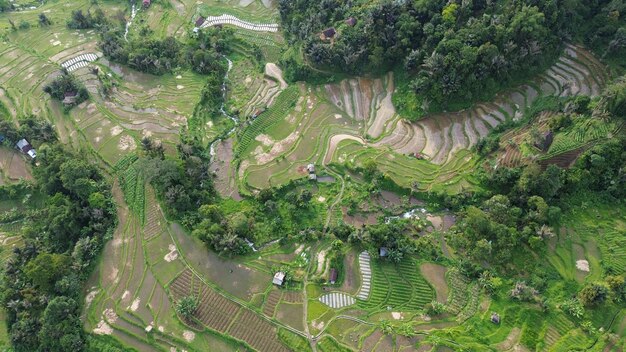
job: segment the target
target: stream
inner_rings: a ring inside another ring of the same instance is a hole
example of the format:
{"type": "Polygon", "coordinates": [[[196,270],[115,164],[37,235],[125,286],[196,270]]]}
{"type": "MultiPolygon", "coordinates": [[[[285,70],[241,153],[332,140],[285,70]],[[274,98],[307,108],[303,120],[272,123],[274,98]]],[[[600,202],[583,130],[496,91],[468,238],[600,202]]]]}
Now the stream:
{"type": "Polygon", "coordinates": [[[216,143],[218,143],[223,139],[227,138],[236,128],[239,122],[239,120],[233,116],[229,115],[225,110],[226,99],[227,89],[227,85],[228,75],[231,70],[233,66],[232,62],[228,57],[224,56],[228,63],[228,68],[223,78],[222,91],[223,100],[220,109],[221,114],[234,122],[235,126],[225,134],[222,138],[218,138],[213,141],[210,145],[210,162],[213,162],[213,159],[216,153],[215,148],[216,143]]]}
{"type": "Polygon", "coordinates": [[[124,38],[127,42],[127,35],[129,31],[130,25],[131,27],[132,22],[135,17],[137,12],[135,4],[135,2],[132,3],[131,12],[131,17],[129,21],[127,21],[125,28],[124,38]]]}

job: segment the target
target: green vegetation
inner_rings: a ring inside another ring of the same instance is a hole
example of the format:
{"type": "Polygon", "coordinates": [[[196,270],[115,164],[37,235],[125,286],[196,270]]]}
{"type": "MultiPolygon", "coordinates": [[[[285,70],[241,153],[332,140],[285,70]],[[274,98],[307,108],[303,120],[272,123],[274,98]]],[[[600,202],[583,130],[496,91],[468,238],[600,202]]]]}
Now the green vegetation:
{"type": "Polygon", "coordinates": [[[35,171],[38,190],[45,195],[45,207],[41,209],[32,209],[24,214],[27,226],[23,227],[24,247],[16,249],[7,264],[2,282],[3,306],[7,311],[7,321],[13,347],[16,351],[84,349],[86,342],[80,319],[79,299],[81,285],[90,273],[90,269],[106,238],[111,232],[115,223],[114,209],[108,185],[99,170],[76,155],[55,144],[40,151],[38,159],[41,164],[35,171]]]}
{"type": "Polygon", "coordinates": [[[243,133],[238,139],[238,145],[235,154],[240,155],[248,151],[251,144],[257,136],[264,133],[273,125],[282,123],[285,118],[288,114],[290,110],[294,107],[299,96],[299,90],[297,86],[292,86],[281,92],[277,97],[272,107],[262,113],[250,123],[249,127],[246,128],[243,133]]]}
{"type": "Polygon", "coordinates": [[[624,96],[623,61],[624,8],[615,1],[552,3],[544,1],[415,1],[345,2],[267,1],[207,0],[203,3],[154,1],[147,7],[121,2],[36,2],[18,0],[0,5],[3,48],[0,53],[0,193],[0,261],[2,265],[0,346],[16,351],[206,351],[311,351],[369,351],[456,350],[608,351],[624,349],[626,332],[626,258],[624,96]],[[279,32],[256,32],[231,24],[193,31],[197,17],[224,14],[259,24],[280,22],[279,32]],[[38,150],[34,161],[13,146],[24,137],[38,150]],[[106,56],[90,63],[79,58],[100,51],[106,56]],[[286,273],[285,284],[272,283],[278,270],[286,273]],[[320,38],[321,31],[334,26],[334,38],[320,38]],[[314,164],[317,181],[309,180],[308,164],[314,164]],[[339,271],[335,284],[329,284],[331,269],[339,271]],[[61,102],[81,90],[87,95],[61,102]]]}

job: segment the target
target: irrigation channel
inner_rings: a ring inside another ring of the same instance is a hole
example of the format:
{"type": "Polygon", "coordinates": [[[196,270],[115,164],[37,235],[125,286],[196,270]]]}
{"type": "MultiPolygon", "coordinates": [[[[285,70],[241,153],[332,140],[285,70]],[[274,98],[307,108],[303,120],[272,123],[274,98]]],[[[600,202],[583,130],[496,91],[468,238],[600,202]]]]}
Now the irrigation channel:
{"type": "Polygon", "coordinates": [[[224,76],[222,86],[222,92],[223,100],[220,108],[220,112],[226,117],[233,121],[235,126],[231,129],[221,137],[216,138],[215,140],[210,143],[210,162],[212,162],[215,155],[215,144],[228,137],[237,127],[239,123],[239,120],[233,116],[228,114],[225,109],[227,89],[227,85],[228,75],[234,65],[228,57],[222,56],[227,60],[228,64],[228,68],[224,76]]]}

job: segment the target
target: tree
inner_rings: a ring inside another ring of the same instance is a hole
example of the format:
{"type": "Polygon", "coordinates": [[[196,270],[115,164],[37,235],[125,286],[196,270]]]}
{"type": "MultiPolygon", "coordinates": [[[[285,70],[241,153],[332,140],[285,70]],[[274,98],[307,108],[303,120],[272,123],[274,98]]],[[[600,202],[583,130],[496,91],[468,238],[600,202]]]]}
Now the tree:
{"type": "Polygon", "coordinates": [[[578,294],[578,298],[584,306],[590,306],[597,305],[605,301],[609,294],[609,290],[605,283],[590,283],[585,286],[578,294]]]}
{"type": "Polygon", "coordinates": [[[186,319],[190,319],[192,317],[198,306],[198,301],[196,297],[191,296],[182,297],[178,302],[176,306],[176,311],[182,316],[186,319]]]}
{"type": "Polygon", "coordinates": [[[55,282],[63,276],[69,268],[70,258],[63,254],[57,254],[44,253],[40,254],[26,265],[25,270],[26,276],[32,281],[34,285],[38,287],[45,292],[50,292],[54,286],[55,282]]]}
{"type": "Polygon", "coordinates": [[[50,301],[43,314],[41,331],[39,333],[39,339],[41,343],[42,350],[53,351],[81,351],[85,348],[84,332],[80,318],[80,312],[77,302],[71,298],[60,296],[50,301]]]}
{"type": "Polygon", "coordinates": [[[42,26],[48,26],[52,24],[52,22],[48,17],[45,13],[40,13],[39,16],[39,25],[42,26]]]}

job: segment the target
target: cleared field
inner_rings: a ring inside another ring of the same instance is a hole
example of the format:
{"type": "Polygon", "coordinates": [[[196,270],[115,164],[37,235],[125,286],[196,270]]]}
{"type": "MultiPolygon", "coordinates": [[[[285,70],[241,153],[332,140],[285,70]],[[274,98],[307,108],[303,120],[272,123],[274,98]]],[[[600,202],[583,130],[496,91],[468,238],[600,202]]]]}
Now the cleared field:
{"type": "Polygon", "coordinates": [[[0,147],[0,185],[6,184],[22,180],[32,180],[32,177],[29,163],[26,156],[15,150],[12,150],[4,147],[0,147]]]}

